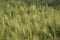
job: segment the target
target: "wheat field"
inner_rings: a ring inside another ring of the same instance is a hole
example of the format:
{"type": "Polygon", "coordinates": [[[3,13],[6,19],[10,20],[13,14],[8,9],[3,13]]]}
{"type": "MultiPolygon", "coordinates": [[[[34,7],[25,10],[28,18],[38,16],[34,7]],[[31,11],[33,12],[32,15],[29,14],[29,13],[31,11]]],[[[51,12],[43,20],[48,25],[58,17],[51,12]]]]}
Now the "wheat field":
{"type": "Polygon", "coordinates": [[[25,4],[21,2],[5,2],[7,3],[1,2],[0,5],[0,40],[60,40],[59,38],[60,38],[59,34],[60,36],[59,31],[60,33],[60,10],[56,9],[55,9],[52,7],[46,6],[48,5],[44,6],[41,6],[41,4],[38,8],[35,4],[28,6],[25,4]]]}

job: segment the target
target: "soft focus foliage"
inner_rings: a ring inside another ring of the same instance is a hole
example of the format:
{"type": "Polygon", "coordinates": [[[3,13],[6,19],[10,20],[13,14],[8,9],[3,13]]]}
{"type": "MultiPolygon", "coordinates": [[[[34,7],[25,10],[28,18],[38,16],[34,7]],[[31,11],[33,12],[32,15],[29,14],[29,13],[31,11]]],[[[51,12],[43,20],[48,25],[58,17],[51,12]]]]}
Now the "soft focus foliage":
{"type": "MultiPolygon", "coordinates": [[[[40,4],[40,1],[43,1],[44,4],[47,2],[48,2],[48,0],[44,1],[46,0],[35,0],[36,1],[32,0],[0,0],[0,40],[60,40],[59,37],[60,39],[60,33],[59,35],[60,29],[60,9],[58,10],[59,9],[55,9],[51,7],[50,7],[47,5],[43,5],[42,3],[42,5],[38,5],[40,4]],[[31,2],[33,3],[30,3],[31,2]]],[[[51,1],[53,0],[49,0],[50,4],[51,3],[54,1],[56,0],[51,1]]]]}

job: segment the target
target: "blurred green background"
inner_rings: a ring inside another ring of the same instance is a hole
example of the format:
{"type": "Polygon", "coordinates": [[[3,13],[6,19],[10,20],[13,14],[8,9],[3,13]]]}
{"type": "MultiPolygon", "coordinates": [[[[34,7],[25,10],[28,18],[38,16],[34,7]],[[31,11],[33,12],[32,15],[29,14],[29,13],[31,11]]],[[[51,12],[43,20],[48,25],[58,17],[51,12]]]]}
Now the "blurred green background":
{"type": "Polygon", "coordinates": [[[60,39],[60,0],[0,0],[0,40],[60,40],[59,37],[60,39]]]}

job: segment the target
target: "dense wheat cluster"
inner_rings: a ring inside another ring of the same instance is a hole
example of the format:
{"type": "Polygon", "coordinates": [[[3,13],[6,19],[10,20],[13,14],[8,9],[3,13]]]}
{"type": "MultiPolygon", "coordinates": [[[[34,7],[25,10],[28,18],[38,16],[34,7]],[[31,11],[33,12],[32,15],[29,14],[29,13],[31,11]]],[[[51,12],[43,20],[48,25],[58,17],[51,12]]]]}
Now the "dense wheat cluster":
{"type": "Polygon", "coordinates": [[[54,3],[58,4],[59,5],[60,5],[60,4],[56,2],[60,2],[60,1],[54,0],[53,1],[51,0],[47,1],[49,0],[0,0],[0,40],[60,40],[59,37],[60,39],[60,10],[60,6],[58,6],[59,8],[55,7],[56,5],[54,3]],[[52,6],[53,4],[53,8],[52,6]]]}

